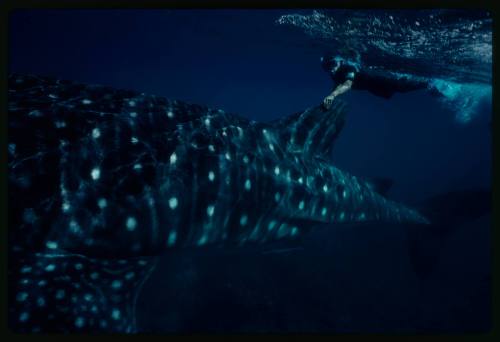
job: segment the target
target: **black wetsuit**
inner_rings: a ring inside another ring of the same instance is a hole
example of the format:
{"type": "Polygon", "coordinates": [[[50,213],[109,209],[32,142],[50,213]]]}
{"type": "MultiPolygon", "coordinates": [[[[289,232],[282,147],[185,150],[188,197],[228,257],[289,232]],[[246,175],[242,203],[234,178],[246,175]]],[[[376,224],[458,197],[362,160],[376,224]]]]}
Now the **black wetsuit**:
{"type": "Polygon", "coordinates": [[[424,81],[412,80],[404,76],[399,78],[389,77],[384,71],[370,70],[359,70],[353,65],[345,63],[340,66],[336,71],[330,69],[330,75],[335,84],[335,87],[342,84],[348,80],[352,80],[352,89],[359,90],[366,90],[373,94],[388,99],[398,92],[403,93],[428,88],[428,83],[424,81]]]}

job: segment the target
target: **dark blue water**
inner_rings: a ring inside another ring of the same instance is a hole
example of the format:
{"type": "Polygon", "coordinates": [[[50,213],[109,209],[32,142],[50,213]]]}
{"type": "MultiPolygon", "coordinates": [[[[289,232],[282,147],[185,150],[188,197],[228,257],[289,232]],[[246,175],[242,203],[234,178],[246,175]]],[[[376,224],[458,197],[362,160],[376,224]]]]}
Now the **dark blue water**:
{"type": "MultiPolygon", "coordinates": [[[[224,250],[207,247],[163,256],[156,271],[146,284],[138,302],[138,320],[140,330],[158,332],[168,331],[379,332],[443,331],[448,332],[487,331],[490,323],[490,219],[490,215],[456,226],[447,238],[431,275],[422,280],[413,271],[408,252],[408,232],[404,226],[381,225],[334,227],[313,233],[292,250],[268,253],[291,246],[250,246],[240,249],[224,250]]],[[[302,33],[274,23],[282,15],[292,13],[308,15],[309,11],[274,10],[180,11],[155,10],[85,11],[54,10],[50,11],[19,11],[12,14],[10,21],[10,71],[36,74],[81,82],[131,89],[222,109],[259,121],[275,119],[320,103],[331,90],[331,81],[321,68],[319,60],[327,48],[302,33]]],[[[451,191],[491,187],[491,108],[488,101],[477,106],[470,120],[459,121],[453,107],[447,107],[424,91],[396,95],[388,101],[365,92],[352,91],[342,97],[350,106],[347,122],[334,148],[333,163],[340,168],[360,177],[389,177],[395,181],[388,197],[406,203],[418,202],[430,196],[451,191]]]]}

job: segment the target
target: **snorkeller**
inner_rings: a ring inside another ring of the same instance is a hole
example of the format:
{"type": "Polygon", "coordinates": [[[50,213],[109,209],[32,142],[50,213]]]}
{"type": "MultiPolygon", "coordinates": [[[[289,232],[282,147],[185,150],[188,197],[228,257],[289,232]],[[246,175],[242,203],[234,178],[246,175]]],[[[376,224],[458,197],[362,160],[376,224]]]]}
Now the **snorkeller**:
{"type": "Polygon", "coordinates": [[[331,106],[335,98],[351,89],[358,90],[365,90],[377,96],[389,99],[396,93],[403,93],[423,89],[431,90],[431,94],[439,96],[439,92],[432,88],[427,80],[423,79],[412,79],[405,75],[399,76],[380,70],[366,68],[362,68],[359,57],[351,59],[347,59],[339,56],[323,56],[321,59],[323,69],[329,73],[334,83],[334,90],[324,99],[323,104],[327,109],[331,106]]]}

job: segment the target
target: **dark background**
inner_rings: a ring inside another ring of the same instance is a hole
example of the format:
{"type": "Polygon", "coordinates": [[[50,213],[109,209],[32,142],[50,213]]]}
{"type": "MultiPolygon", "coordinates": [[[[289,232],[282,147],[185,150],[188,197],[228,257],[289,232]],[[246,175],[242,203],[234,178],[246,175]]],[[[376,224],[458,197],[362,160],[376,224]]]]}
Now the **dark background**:
{"type": "MultiPolygon", "coordinates": [[[[490,278],[490,220],[488,216],[456,228],[444,246],[439,264],[431,278],[419,279],[412,270],[409,260],[405,227],[381,225],[339,228],[318,232],[305,239],[301,249],[278,254],[262,254],[266,247],[227,251],[210,248],[175,253],[164,257],[138,300],[140,326],[148,331],[483,331],[489,327],[490,278]]],[[[283,14],[310,11],[284,10],[46,10],[19,11],[10,15],[9,64],[10,72],[21,72],[129,89],[211,106],[256,120],[266,121],[296,112],[318,103],[331,91],[331,81],[321,68],[319,60],[324,50],[299,32],[274,25],[274,20],[283,14]]],[[[353,91],[343,96],[350,108],[346,125],[335,146],[333,159],[336,166],[357,176],[392,178],[395,183],[388,197],[408,204],[442,192],[491,186],[491,107],[485,106],[469,124],[456,123],[454,114],[424,92],[397,95],[388,101],[366,93],[353,91]]]]}

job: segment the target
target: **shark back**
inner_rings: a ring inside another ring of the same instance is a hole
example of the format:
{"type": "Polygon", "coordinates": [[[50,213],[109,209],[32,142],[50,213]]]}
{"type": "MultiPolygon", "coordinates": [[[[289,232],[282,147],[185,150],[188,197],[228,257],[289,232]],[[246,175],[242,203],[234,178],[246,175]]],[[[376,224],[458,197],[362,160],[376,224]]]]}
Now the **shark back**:
{"type": "Polygon", "coordinates": [[[217,111],[204,107],[128,91],[23,75],[12,75],[9,79],[9,190],[11,241],[14,248],[41,251],[52,245],[70,252],[102,257],[139,256],[149,253],[159,239],[167,240],[161,236],[158,227],[172,223],[163,221],[156,213],[169,210],[181,193],[179,187],[186,181],[187,171],[178,165],[188,160],[187,154],[198,144],[204,149],[209,145],[203,140],[206,135],[193,133],[207,116],[213,116],[212,125],[218,124],[216,118],[222,115],[217,111]],[[160,200],[162,187],[169,187],[171,202],[160,200]],[[182,145],[187,134],[193,147],[182,145]],[[148,227],[149,233],[144,235],[144,227],[148,227]],[[178,169],[172,169],[170,165],[177,165],[178,169]]]}

